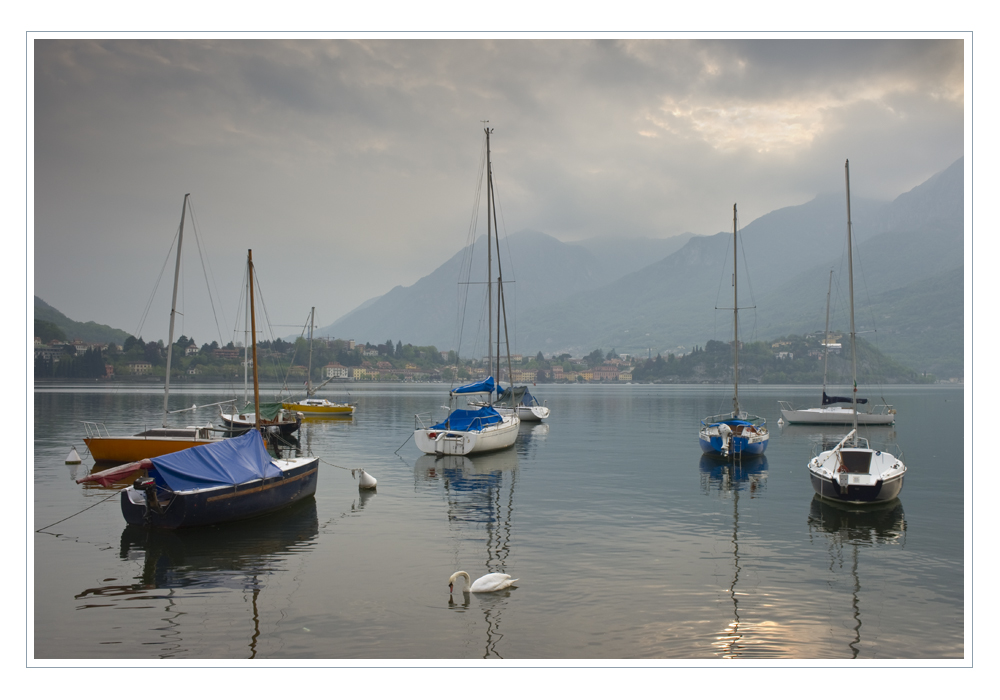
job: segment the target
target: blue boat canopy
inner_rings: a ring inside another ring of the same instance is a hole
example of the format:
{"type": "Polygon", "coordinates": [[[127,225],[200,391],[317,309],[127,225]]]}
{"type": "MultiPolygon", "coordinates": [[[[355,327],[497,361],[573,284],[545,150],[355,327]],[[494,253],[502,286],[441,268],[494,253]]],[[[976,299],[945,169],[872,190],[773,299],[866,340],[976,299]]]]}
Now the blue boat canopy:
{"type": "Polygon", "coordinates": [[[450,394],[492,393],[496,387],[492,376],[491,376],[482,381],[462,386],[451,390],[450,394]]]}
{"type": "Polygon", "coordinates": [[[448,430],[465,432],[482,430],[486,426],[502,422],[502,417],[496,410],[489,406],[485,406],[477,410],[459,409],[452,412],[445,421],[431,427],[430,430],[448,430]]]}
{"type": "Polygon", "coordinates": [[[158,485],[176,491],[182,491],[240,484],[252,481],[282,475],[281,470],[275,465],[266,450],[263,439],[256,430],[251,430],[240,436],[183,450],[151,459],[155,469],[151,473],[158,485]]]}

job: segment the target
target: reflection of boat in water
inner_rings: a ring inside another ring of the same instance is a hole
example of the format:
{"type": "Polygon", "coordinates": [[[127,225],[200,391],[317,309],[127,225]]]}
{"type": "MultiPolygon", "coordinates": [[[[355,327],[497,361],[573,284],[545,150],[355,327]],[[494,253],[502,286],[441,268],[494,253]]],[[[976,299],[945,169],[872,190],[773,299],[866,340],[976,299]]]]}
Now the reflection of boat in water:
{"type": "Polygon", "coordinates": [[[906,525],[902,503],[898,498],[891,502],[871,504],[850,504],[827,500],[815,495],[811,503],[808,523],[810,532],[820,532],[834,537],[839,544],[866,545],[876,545],[905,540],[906,525]]]}
{"type": "Polygon", "coordinates": [[[146,601],[162,601],[163,608],[174,615],[174,634],[179,642],[183,642],[185,613],[183,600],[189,596],[181,589],[204,589],[207,596],[211,590],[232,589],[244,591],[251,607],[247,612],[249,625],[242,631],[233,628],[227,635],[242,635],[249,649],[247,656],[254,659],[261,634],[258,604],[271,572],[287,568],[287,560],[312,549],[312,542],[318,536],[319,526],[315,499],[309,499],[279,513],[252,520],[199,529],[167,530],[127,525],[121,533],[119,556],[124,561],[142,561],[141,570],[135,583],[127,585],[108,585],[85,590],[75,596],[81,606],[115,606],[118,601],[125,606],[134,606],[137,595],[146,601]]]}
{"type": "Polygon", "coordinates": [[[540,422],[522,422],[519,429],[518,439],[515,444],[515,449],[518,455],[522,457],[528,457],[544,443],[548,436],[550,427],[548,424],[540,422]]]}
{"type": "Polygon", "coordinates": [[[702,478],[702,490],[708,492],[712,487],[724,491],[748,490],[752,493],[765,487],[768,473],[768,464],[767,457],[763,455],[752,457],[747,456],[733,461],[722,461],[707,453],[701,456],[699,467],[702,478]]]}
{"type": "Polygon", "coordinates": [[[732,619],[713,644],[724,658],[738,658],[754,655],[754,648],[760,646],[756,640],[752,646],[747,644],[747,625],[740,618],[740,595],[738,587],[742,570],[740,559],[739,502],[741,493],[748,493],[750,498],[759,498],[766,483],[768,468],[766,456],[733,455],[734,459],[723,461],[706,452],[701,458],[699,466],[702,479],[702,490],[707,493],[715,490],[724,497],[731,496],[733,507],[733,526],[731,540],[733,555],[733,577],[726,591],[732,603],[732,619]]]}
{"type": "MultiPolygon", "coordinates": [[[[451,526],[462,530],[463,539],[480,540],[485,547],[485,557],[474,565],[477,571],[509,573],[505,571],[506,561],[511,551],[514,494],[517,476],[518,457],[516,451],[507,450],[468,457],[457,455],[425,455],[416,460],[415,475],[418,481],[440,484],[447,502],[447,516],[451,526]]],[[[484,617],[486,637],[483,658],[502,658],[501,650],[497,647],[503,636],[499,631],[502,615],[510,590],[504,590],[493,594],[477,596],[473,604],[468,594],[454,593],[449,600],[449,608],[461,613],[478,609],[484,617]]]]}
{"type": "Polygon", "coordinates": [[[227,523],[209,528],[170,530],[127,525],[121,535],[120,558],[133,559],[143,555],[144,564],[140,579],[143,585],[155,588],[177,588],[192,585],[216,585],[223,579],[237,576],[255,568],[266,568],[267,561],[277,555],[287,553],[318,536],[318,519],[315,499],[308,499],[285,511],[247,521],[227,523]]]}
{"type": "Polygon", "coordinates": [[[830,501],[815,495],[811,503],[808,519],[809,532],[825,535],[830,543],[831,573],[838,564],[842,569],[846,564],[850,566],[851,584],[851,601],[854,637],[848,645],[852,658],[857,658],[861,650],[862,617],[861,612],[861,584],[859,566],[859,548],[867,547],[873,548],[897,543],[905,547],[906,523],[902,504],[898,499],[888,502],[860,505],[830,501]],[[845,560],[844,546],[850,547],[849,562],[845,560]]]}

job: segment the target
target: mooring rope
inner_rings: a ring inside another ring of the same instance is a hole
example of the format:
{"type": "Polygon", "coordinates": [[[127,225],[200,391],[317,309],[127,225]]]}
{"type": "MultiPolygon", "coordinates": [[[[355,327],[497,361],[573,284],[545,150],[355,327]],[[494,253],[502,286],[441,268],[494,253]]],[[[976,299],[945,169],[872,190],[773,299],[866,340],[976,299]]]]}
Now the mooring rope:
{"type": "Polygon", "coordinates": [[[85,508],[80,511],[49,525],[35,531],[35,533],[39,533],[80,514],[114,497],[119,495],[120,491],[115,491],[111,495],[92,505],[85,508]]]}

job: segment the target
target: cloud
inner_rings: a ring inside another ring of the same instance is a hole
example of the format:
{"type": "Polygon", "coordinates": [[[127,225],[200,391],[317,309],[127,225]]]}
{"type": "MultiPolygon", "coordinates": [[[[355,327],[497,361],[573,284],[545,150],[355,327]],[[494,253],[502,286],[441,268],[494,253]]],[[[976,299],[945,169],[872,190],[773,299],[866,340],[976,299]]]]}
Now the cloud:
{"type": "MultiPolygon", "coordinates": [[[[961,40],[524,40],[281,40],[199,39],[50,39],[34,41],[35,293],[72,317],[132,329],[177,225],[181,196],[188,191],[220,284],[236,299],[245,249],[252,248],[282,318],[314,305],[327,322],[398,284],[409,285],[452,255],[466,240],[482,150],[482,119],[495,129],[492,145],[498,195],[508,232],[530,227],[567,240],[614,234],[658,236],[723,231],[731,203],[739,200],[745,221],[839,187],[840,165],[850,156],[860,196],[892,198],[947,166],[963,153],[964,51],[961,40]]],[[[191,260],[191,305],[195,304],[197,261],[191,260]]]]}

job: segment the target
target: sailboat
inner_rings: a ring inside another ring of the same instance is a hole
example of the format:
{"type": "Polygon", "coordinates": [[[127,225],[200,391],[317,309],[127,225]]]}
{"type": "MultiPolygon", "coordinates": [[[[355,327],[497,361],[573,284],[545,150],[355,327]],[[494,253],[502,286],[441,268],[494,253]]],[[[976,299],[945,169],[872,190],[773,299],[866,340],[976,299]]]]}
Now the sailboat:
{"type": "MultiPolygon", "coordinates": [[[[419,414],[415,416],[414,440],[418,448],[426,454],[463,455],[507,448],[514,444],[521,421],[515,411],[503,415],[493,407],[493,397],[498,388],[492,375],[483,380],[459,387],[449,392],[449,415],[444,421],[427,427],[419,414]],[[466,409],[457,408],[453,405],[461,396],[486,394],[488,404],[466,409]]],[[[488,360],[490,371],[494,370],[493,359],[492,318],[493,314],[492,285],[492,245],[496,240],[498,259],[498,278],[496,377],[500,375],[500,321],[504,317],[504,331],[506,335],[506,326],[504,313],[502,271],[499,259],[499,242],[496,236],[496,215],[490,154],[490,130],[487,126],[484,130],[486,137],[487,216],[488,231],[487,242],[487,325],[489,329],[488,360]]],[[[511,377],[508,341],[507,365],[508,375],[511,377]]]]}
{"type": "Polygon", "coordinates": [[[734,392],[732,413],[709,416],[702,420],[699,435],[699,441],[703,452],[724,457],[732,455],[762,455],[765,451],[770,438],[764,418],[741,411],[739,400],[739,329],[737,279],[737,209],[734,203],[733,212],[733,238],[734,262],[733,279],[734,301],[734,392]]]}
{"type": "MultiPolygon", "coordinates": [[[[848,407],[833,405],[840,403],[852,403],[851,397],[828,396],[826,392],[827,384],[827,372],[829,349],[831,344],[829,330],[830,296],[831,296],[833,271],[831,270],[828,288],[825,331],[824,336],[824,366],[821,408],[793,409],[787,401],[778,401],[783,420],[790,424],[852,424],[856,412],[848,407]]],[[[873,406],[868,412],[856,413],[857,423],[867,425],[889,425],[895,422],[895,409],[884,403],[873,406]]],[[[869,400],[865,398],[855,398],[856,404],[866,404],[869,400]]]]}
{"type": "MultiPolygon", "coordinates": [[[[148,474],[121,491],[120,503],[127,524],[169,528],[211,525],[254,517],[287,507],[313,495],[318,481],[318,457],[273,458],[267,453],[259,417],[253,429],[239,436],[144,460],[87,476],[77,482],[96,481],[103,483],[127,478],[144,470],[148,474]]],[[[253,374],[255,415],[259,416],[259,387],[256,358],[256,344],[253,340],[253,374]]],[[[252,327],[256,338],[253,307],[253,274],[252,251],[248,251],[248,268],[252,327]]]]}
{"type": "MultiPolygon", "coordinates": [[[[238,411],[236,401],[223,402],[229,406],[229,412],[220,406],[219,413],[220,419],[230,434],[246,431],[256,426],[262,426],[265,431],[273,435],[290,436],[300,428],[304,416],[299,412],[285,409],[281,402],[251,403],[247,399],[248,384],[247,369],[251,364],[247,355],[248,344],[244,343],[244,407],[238,411]]],[[[254,375],[257,376],[257,368],[254,360],[254,375]]]]}
{"type": "Polygon", "coordinates": [[[316,387],[311,385],[311,369],[315,306],[311,308],[309,327],[309,355],[306,385],[306,398],[294,401],[290,400],[282,402],[282,407],[286,410],[295,411],[304,414],[308,417],[347,417],[353,414],[356,404],[338,403],[331,402],[325,398],[318,398],[314,396],[317,391],[331,381],[332,376],[316,387]]]}
{"type": "Polygon", "coordinates": [[[850,316],[850,330],[854,391],[852,403],[853,428],[833,449],[822,452],[808,463],[810,479],[816,493],[825,498],[853,503],[860,503],[889,501],[897,497],[902,488],[906,468],[901,459],[888,452],[871,448],[867,440],[858,436],[856,339],[854,314],[852,230],[850,203],[849,161],[845,161],[845,178],[847,197],[847,219],[850,316]]]}
{"type": "Polygon", "coordinates": [[[84,439],[92,457],[99,462],[107,461],[130,462],[171,453],[199,445],[209,444],[220,439],[213,434],[213,426],[168,427],[167,422],[173,341],[184,226],[188,204],[189,194],[184,194],[182,213],[178,235],[177,250],[169,327],[169,340],[167,347],[166,369],[162,427],[152,428],[133,435],[113,436],[101,422],[83,421],[87,435],[84,439]]]}

